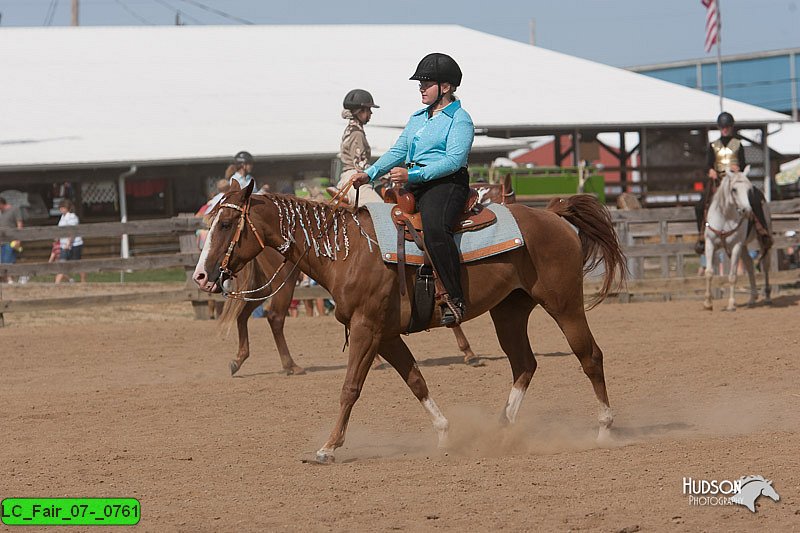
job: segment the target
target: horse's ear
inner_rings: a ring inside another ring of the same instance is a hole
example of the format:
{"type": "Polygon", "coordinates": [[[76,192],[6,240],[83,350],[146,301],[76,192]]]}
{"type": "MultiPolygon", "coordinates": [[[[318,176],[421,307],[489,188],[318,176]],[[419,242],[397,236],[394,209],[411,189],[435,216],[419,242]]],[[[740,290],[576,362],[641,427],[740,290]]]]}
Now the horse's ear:
{"type": "Polygon", "coordinates": [[[248,183],[244,190],[245,192],[244,198],[246,199],[250,197],[253,191],[255,183],[255,179],[251,179],[248,183]]]}
{"type": "Polygon", "coordinates": [[[749,176],[748,175],[750,171],[751,167],[748,163],[744,169],[743,172],[745,176],[749,176]]]}
{"type": "Polygon", "coordinates": [[[229,191],[229,192],[233,192],[241,190],[240,184],[239,184],[238,180],[231,180],[229,191]]]}

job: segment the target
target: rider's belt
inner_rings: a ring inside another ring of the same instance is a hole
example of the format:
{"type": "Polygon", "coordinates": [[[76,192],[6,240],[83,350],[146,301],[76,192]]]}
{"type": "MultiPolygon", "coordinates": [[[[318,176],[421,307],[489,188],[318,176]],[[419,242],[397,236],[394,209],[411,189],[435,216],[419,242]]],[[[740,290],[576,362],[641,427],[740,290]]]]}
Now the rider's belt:
{"type": "Polygon", "coordinates": [[[425,164],[414,162],[413,161],[405,164],[405,165],[407,169],[411,169],[416,167],[420,167],[421,168],[426,166],[425,164]]]}

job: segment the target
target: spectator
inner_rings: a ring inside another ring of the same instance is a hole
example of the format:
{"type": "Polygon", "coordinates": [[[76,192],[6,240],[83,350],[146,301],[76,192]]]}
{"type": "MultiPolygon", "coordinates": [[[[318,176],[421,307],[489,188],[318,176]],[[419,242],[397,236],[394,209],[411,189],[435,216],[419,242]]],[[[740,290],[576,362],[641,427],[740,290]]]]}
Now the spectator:
{"type": "MultiPolygon", "coordinates": [[[[79,260],[82,258],[83,239],[79,236],[72,235],[68,237],[63,237],[59,240],[60,244],[60,262],[79,260]]],[[[59,203],[59,210],[62,214],[58,224],[59,227],[68,226],[74,226],[79,224],[79,218],[74,212],[74,205],[71,200],[65,199],[59,203]]],[[[60,273],[56,275],[55,283],[61,283],[67,275],[60,273]]],[[[86,280],[86,273],[81,271],[80,278],[83,284],[86,280]]]]}
{"type": "MultiPolygon", "coordinates": [[[[11,229],[16,228],[20,229],[24,227],[21,215],[18,208],[10,204],[2,197],[0,197],[0,228],[6,228],[11,229]]],[[[11,243],[0,242],[0,263],[12,264],[16,262],[17,256],[17,251],[12,247],[11,243]]],[[[0,279],[0,281],[6,281],[9,283],[14,283],[10,275],[5,279],[0,279]]]]}

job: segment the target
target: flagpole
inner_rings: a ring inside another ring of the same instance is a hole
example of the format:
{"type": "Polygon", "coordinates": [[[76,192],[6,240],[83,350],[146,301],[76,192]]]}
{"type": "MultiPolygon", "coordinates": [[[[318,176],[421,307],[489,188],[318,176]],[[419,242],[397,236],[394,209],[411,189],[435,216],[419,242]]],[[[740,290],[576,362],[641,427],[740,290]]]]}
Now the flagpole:
{"type": "Polygon", "coordinates": [[[721,52],[721,37],[722,33],[721,20],[721,11],[720,0],[713,0],[716,2],[717,30],[717,37],[716,41],[717,47],[717,79],[719,91],[719,99],[720,113],[724,111],[723,104],[724,94],[721,52]]]}

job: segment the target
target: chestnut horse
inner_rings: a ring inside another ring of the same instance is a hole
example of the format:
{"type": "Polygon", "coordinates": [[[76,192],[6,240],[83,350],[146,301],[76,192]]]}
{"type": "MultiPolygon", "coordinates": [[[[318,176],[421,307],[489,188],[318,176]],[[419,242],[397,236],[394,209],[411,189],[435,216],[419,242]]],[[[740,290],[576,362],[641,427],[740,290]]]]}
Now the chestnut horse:
{"type": "MultiPolygon", "coordinates": [[[[272,194],[252,196],[252,185],[242,190],[235,184],[219,205],[192,279],[205,291],[231,290],[231,277],[266,247],[274,248],[326,288],[337,302],[335,315],[350,336],[347,370],[340,398],[340,412],[330,436],[315,456],[320,463],[334,462],[334,450],[343,445],[352,409],[360,394],[376,353],[393,366],[430,415],[441,447],[446,446],[449,423],[434,401],[413,356],[401,336],[411,317],[410,289],[400,296],[399,283],[412,287],[414,273],[406,270],[406,279],[399,279],[397,266],[384,263],[374,237],[373,224],[366,209],[351,210],[327,206],[288,196],[272,194]]],[[[531,311],[539,304],[556,320],[591,383],[600,406],[598,439],[609,438],[613,417],[608,400],[603,368],[603,355],[588,326],[584,309],[583,276],[602,261],[605,267],[604,282],[592,305],[596,305],[610,292],[616,278],[625,279],[625,260],[607,210],[591,195],[578,195],[555,201],[544,211],[517,204],[508,206],[524,237],[524,246],[505,253],[462,265],[462,279],[467,307],[466,321],[489,311],[501,346],[510,363],[514,383],[502,414],[506,421],[513,424],[537,365],[526,331],[531,311]]],[[[431,327],[440,324],[440,309],[436,306],[431,327]]]]}

